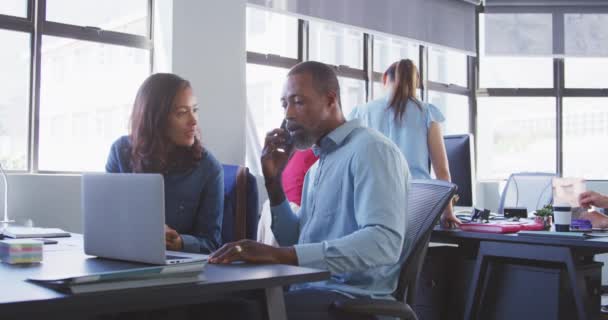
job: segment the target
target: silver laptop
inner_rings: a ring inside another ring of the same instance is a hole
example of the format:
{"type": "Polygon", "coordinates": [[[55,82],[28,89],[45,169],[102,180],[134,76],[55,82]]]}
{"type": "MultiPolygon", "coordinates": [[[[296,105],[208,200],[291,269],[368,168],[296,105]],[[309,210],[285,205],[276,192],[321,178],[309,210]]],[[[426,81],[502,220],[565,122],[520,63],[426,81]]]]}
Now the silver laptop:
{"type": "Polygon", "coordinates": [[[207,261],[207,255],[186,253],[166,250],[165,245],[165,202],[163,177],[159,174],[82,174],[82,207],[84,226],[84,248],[86,254],[100,257],[161,265],[192,262],[197,261],[207,261]]]}

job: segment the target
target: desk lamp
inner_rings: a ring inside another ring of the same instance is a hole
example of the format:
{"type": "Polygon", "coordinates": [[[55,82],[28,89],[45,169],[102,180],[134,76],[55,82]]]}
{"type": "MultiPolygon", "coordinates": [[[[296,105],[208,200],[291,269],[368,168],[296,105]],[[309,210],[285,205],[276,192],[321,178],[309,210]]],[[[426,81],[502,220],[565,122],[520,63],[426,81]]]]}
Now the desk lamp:
{"type": "Polygon", "coordinates": [[[8,182],[6,174],[0,162],[0,173],[1,173],[4,184],[4,215],[2,220],[0,220],[1,226],[0,231],[4,231],[8,226],[9,224],[14,222],[14,220],[9,220],[8,215],[8,182]]]}

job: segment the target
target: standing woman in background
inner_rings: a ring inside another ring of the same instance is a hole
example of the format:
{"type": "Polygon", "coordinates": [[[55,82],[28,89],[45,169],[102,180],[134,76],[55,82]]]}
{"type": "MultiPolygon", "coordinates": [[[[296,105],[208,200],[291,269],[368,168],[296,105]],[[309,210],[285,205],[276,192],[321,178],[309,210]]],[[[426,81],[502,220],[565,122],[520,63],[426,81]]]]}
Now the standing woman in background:
{"type": "MultiPolygon", "coordinates": [[[[429,158],[438,179],[447,181],[451,180],[446,152],[440,125],[445,119],[440,110],[432,104],[425,103],[416,98],[416,91],[418,87],[419,73],[411,59],[404,59],[392,64],[385,72],[383,76],[383,83],[389,90],[388,95],[355,108],[349,116],[349,120],[357,118],[361,120],[362,124],[380,131],[397,145],[406,158],[413,179],[431,179],[429,167],[429,158]]],[[[454,227],[462,222],[454,215],[451,204],[442,215],[441,220],[443,226],[454,227]]]]}
{"type": "Polygon", "coordinates": [[[165,192],[165,236],[167,249],[198,253],[210,253],[217,249],[221,243],[221,227],[223,215],[224,185],[222,167],[209,151],[202,147],[197,122],[197,104],[190,83],[174,74],[158,73],[148,77],[138,90],[131,115],[130,135],[121,137],[112,145],[106,166],[106,171],[112,173],[158,173],[163,175],[165,192]]]}

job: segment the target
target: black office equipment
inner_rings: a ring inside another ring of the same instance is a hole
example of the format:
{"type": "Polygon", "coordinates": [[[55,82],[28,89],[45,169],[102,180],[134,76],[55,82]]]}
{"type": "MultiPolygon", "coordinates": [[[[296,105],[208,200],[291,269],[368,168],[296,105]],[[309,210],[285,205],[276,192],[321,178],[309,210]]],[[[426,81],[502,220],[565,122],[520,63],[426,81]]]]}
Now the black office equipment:
{"type": "Polygon", "coordinates": [[[505,207],[503,213],[504,211],[504,216],[507,218],[527,218],[528,212],[526,207],[505,207]]]}
{"type": "Polygon", "coordinates": [[[457,185],[458,189],[457,193],[458,199],[456,206],[470,207],[474,206],[475,187],[474,140],[472,134],[463,134],[461,135],[448,135],[444,136],[445,147],[449,164],[449,168],[452,182],[457,185]]]}

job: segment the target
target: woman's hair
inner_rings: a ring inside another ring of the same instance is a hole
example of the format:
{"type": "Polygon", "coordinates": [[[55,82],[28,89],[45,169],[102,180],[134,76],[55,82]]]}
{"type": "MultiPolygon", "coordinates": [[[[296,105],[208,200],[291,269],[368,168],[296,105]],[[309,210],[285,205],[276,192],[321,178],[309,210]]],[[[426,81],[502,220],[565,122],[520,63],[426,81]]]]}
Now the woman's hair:
{"type": "Polygon", "coordinates": [[[384,76],[386,80],[392,83],[392,92],[389,103],[389,108],[393,109],[395,113],[395,120],[398,121],[402,120],[408,101],[412,100],[419,108],[423,108],[420,102],[416,97],[416,91],[418,87],[419,75],[418,70],[411,59],[402,59],[402,60],[395,62],[385,71],[384,76]]]}
{"type": "Polygon", "coordinates": [[[191,87],[189,82],[176,75],[167,73],[157,73],[148,77],[139,88],[133,107],[130,123],[131,161],[133,172],[166,173],[170,169],[187,169],[196,166],[202,157],[203,150],[198,133],[192,146],[188,147],[176,146],[167,136],[168,120],[176,97],[181,90],[191,87]]]}

